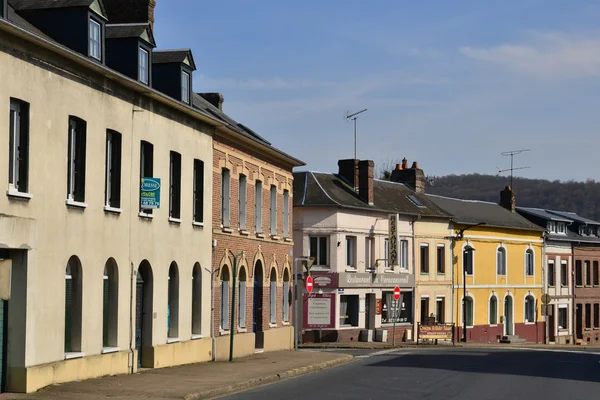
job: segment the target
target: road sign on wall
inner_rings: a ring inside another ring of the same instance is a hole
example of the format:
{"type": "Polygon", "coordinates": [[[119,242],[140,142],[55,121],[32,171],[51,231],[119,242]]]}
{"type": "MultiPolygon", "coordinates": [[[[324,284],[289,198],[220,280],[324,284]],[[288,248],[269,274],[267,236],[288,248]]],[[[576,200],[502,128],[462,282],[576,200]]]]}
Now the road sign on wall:
{"type": "Polygon", "coordinates": [[[143,209],[156,209],[160,208],[160,194],[161,182],[160,178],[145,178],[147,177],[141,179],[140,194],[140,207],[143,209]]]}
{"type": "Polygon", "coordinates": [[[306,280],[306,287],[307,291],[309,294],[312,293],[313,287],[313,280],[311,276],[308,276],[306,280]]]}
{"type": "Polygon", "coordinates": [[[400,289],[397,285],[394,289],[393,296],[394,294],[394,300],[398,301],[400,297],[400,289]]]}

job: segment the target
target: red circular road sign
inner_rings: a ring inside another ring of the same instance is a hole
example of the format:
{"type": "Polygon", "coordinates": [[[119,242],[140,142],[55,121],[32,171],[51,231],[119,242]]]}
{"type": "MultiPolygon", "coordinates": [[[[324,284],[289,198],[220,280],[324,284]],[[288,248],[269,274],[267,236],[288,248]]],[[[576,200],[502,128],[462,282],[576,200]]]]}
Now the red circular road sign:
{"type": "Polygon", "coordinates": [[[313,288],[313,280],[311,276],[308,276],[306,280],[306,288],[308,293],[310,294],[312,292],[313,288]]]}
{"type": "Polygon", "coordinates": [[[393,293],[394,297],[394,300],[398,301],[400,297],[400,289],[397,285],[394,289],[393,293]]]}

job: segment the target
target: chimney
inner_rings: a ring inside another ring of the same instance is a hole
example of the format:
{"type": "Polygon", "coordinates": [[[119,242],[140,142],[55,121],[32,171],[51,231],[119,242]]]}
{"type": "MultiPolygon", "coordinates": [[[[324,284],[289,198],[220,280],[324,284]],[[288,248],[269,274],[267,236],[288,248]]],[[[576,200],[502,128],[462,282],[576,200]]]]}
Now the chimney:
{"type": "Polygon", "coordinates": [[[338,174],[342,177],[356,190],[359,188],[359,161],[354,159],[345,159],[338,161],[338,174]]]}
{"type": "Polygon", "coordinates": [[[500,192],[500,205],[506,209],[512,212],[515,212],[516,208],[516,198],[515,193],[512,189],[511,186],[507,186],[504,190],[500,192]]]}
{"type": "Polygon", "coordinates": [[[374,190],[373,186],[374,176],[374,162],[371,160],[362,160],[358,162],[359,174],[359,197],[364,201],[370,205],[374,205],[374,190]]]}
{"type": "Polygon", "coordinates": [[[404,158],[401,165],[397,165],[396,169],[391,174],[390,180],[397,183],[402,183],[407,185],[413,189],[416,193],[421,194],[425,193],[425,178],[423,170],[419,168],[418,164],[415,160],[410,168],[408,168],[408,162],[406,158],[404,158]]]}
{"type": "Polygon", "coordinates": [[[125,23],[149,23],[153,31],[154,29],[154,12],[156,5],[156,0],[103,0],[108,19],[110,24],[125,23]]]}
{"type": "Polygon", "coordinates": [[[215,107],[222,111],[223,101],[224,103],[224,98],[222,94],[220,93],[196,93],[199,95],[215,107]]]}

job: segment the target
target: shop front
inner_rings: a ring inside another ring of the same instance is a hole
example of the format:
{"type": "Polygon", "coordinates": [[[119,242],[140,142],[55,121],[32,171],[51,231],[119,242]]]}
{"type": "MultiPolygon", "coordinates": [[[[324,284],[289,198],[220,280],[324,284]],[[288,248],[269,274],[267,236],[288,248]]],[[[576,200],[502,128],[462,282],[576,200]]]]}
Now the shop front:
{"type": "Polygon", "coordinates": [[[314,289],[311,294],[305,293],[303,301],[303,342],[380,341],[391,341],[394,333],[397,341],[412,340],[412,331],[414,308],[414,274],[387,273],[383,274],[347,272],[340,273],[312,272],[314,289]],[[401,287],[400,300],[395,302],[393,292],[396,286],[401,287]]]}

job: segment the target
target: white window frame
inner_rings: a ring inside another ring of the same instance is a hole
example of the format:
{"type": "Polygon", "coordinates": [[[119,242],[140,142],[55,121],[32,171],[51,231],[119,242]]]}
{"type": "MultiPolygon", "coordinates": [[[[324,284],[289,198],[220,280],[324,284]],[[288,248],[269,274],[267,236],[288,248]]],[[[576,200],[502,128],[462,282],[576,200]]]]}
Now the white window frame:
{"type": "Polygon", "coordinates": [[[424,274],[426,275],[430,273],[430,254],[429,243],[420,243],[419,252],[419,272],[420,274],[424,274]],[[425,265],[424,263],[423,256],[423,249],[426,249],[426,253],[425,251],[427,261],[425,265]],[[427,267],[425,272],[423,268],[424,264],[426,267],[427,267]]]}
{"type": "Polygon", "coordinates": [[[525,252],[525,276],[527,276],[531,277],[535,276],[535,253],[533,249],[529,248],[527,248],[525,252]],[[529,273],[529,263],[530,253],[531,255],[531,266],[530,264],[531,269],[531,273],[529,273]]]}
{"type": "Polygon", "coordinates": [[[466,298],[470,299],[472,306],[470,316],[471,316],[471,320],[469,322],[469,315],[467,312],[467,328],[472,328],[474,325],[475,319],[474,321],[475,313],[475,300],[471,293],[467,292],[466,296],[467,297],[463,296],[461,301],[460,316],[461,317],[460,322],[461,326],[463,326],[464,322],[463,314],[464,312],[464,308],[463,303],[465,299],[466,298]]]}
{"type": "Polygon", "coordinates": [[[548,260],[547,275],[546,280],[547,278],[547,286],[550,287],[556,287],[556,265],[555,260],[548,260]],[[552,265],[553,274],[552,279],[552,284],[550,284],[551,280],[550,279],[551,274],[550,273],[550,265],[552,265]]]}
{"type": "Polygon", "coordinates": [[[231,171],[224,167],[221,171],[221,228],[229,228],[231,223],[230,213],[231,207],[230,207],[231,175],[231,171]]]}
{"type": "Polygon", "coordinates": [[[375,238],[368,235],[365,239],[365,271],[371,271],[376,268],[375,257],[375,238]]]}
{"type": "Polygon", "coordinates": [[[289,238],[290,236],[289,223],[289,210],[290,204],[289,189],[288,191],[287,189],[283,191],[283,206],[282,217],[283,233],[283,237],[285,238],[289,238]]]}
{"type": "Polygon", "coordinates": [[[568,261],[566,260],[561,260],[560,280],[560,286],[563,287],[568,287],[569,285],[569,278],[568,261]],[[565,272],[566,280],[566,284],[563,284],[563,267],[564,267],[566,274],[565,272]]]}
{"type": "Polygon", "coordinates": [[[499,309],[498,304],[498,297],[497,295],[493,293],[489,298],[488,305],[488,322],[490,326],[497,326],[498,324],[498,314],[499,309]],[[496,300],[495,301],[496,307],[495,313],[492,313],[492,299],[496,300]],[[494,318],[495,323],[492,323],[492,315],[494,318]]]}
{"type": "Polygon", "coordinates": [[[566,304],[558,304],[557,309],[557,329],[568,330],[569,326],[569,312],[568,305],[566,304]],[[561,310],[564,310],[565,316],[566,326],[561,326],[561,322],[560,313],[561,310]]]}
{"type": "Polygon", "coordinates": [[[243,231],[247,229],[247,178],[244,174],[240,174],[238,184],[238,219],[239,229],[243,231]]]}
{"type": "Polygon", "coordinates": [[[148,51],[141,47],[139,47],[139,54],[138,52],[139,60],[138,77],[140,81],[145,84],[149,84],[149,64],[150,56],[148,51]]]}
{"type": "Polygon", "coordinates": [[[547,225],[547,229],[549,233],[556,233],[556,223],[553,221],[548,221],[547,225]]]}
{"type": "Polygon", "coordinates": [[[345,256],[346,268],[353,269],[357,269],[356,253],[357,253],[357,236],[346,236],[345,239],[345,251],[346,249],[345,256]]]}
{"type": "Polygon", "coordinates": [[[91,17],[89,20],[89,56],[100,61],[102,60],[102,25],[93,19],[91,17]],[[97,32],[97,38],[93,36],[97,32]]]}
{"type": "Polygon", "coordinates": [[[499,276],[507,276],[507,250],[503,245],[499,245],[496,250],[496,274],[499,276]],[[501,255],[502,260],[501,261],[499,257],[501,255]],[[499,262],[502,261],[501,263],[499,262]]]}
{"type": "Polygon", "coordinates": [[[558,222],[557,225],[557,233],[560,234],[565,234],[566,236],[566,224],[563,222],[558,222]]]}
{"type": "Polygon", "coordinates": [[[524,323],[527,324],[532,324],[536,322],[536,316],[537,312],[536,307],[536,299],[534,295],[532,294],[526,294],[524,300],[524,315],[523,313],[524,319],[524,323]],[[532,302],[533,312],[533,320],[531,320],[527,317],[531,317],[528,313],[528,298],[531,298],[532,302]]]}
{"type": "Polygon", "coordinates": [[[409,251],[408,240],[400,240],[400,269],[403,270],[408,270],[409,268],[409,251]]]}
{"type": "Polygon", "coordinates": [[[442,275],[446,274],[446,258],[445,260],[446,254],[446,249],[444,244],[437,244],[436,249],[436,273],[440,275],[442,275]],[[443,253],[441,259],[439,256],[439,252],[441,248],[443,253]],[[443,271],[441,273],[439,267],[441,261],[441,266],[443,267],[443,271]]]}
{"type": "Polygon", "coordinates": [[[28,121],[23,120],[29,117],[29,112],[25,113],[24,107],[27,103],[10,98],[10,110],[9,114],[10,120],[9,127],[9,141],[10,145],[9,152],[9,177],[8,194],[18,194],[22,197],[31,197],[30,195],[22,196],[28,192],[29,152],[28,148],[29,138],[29,127],[28,121]],[[21,164],[18,160],[25,159],[24,171],[21,170],[21,164]],[[25,176],[23,186],[20,185],[22,172],[25,176]],[[23,133],[23,122],[28,129],[23,133]],[[27,143],[22,143],[23,138],[27,143]]]}
{"type": "Polygon", "coordinates": [[[190,102],[190,93],[191,77],[189,73],[185,71],[182,71],[181,79],[182,81],[181,85],[182,97],[182,101],[185,103],[189,104],[190,102]]]}
{"type": "Polygon", "coordinates": [[[309,238],[309,254],[312,254],[312,248],[311,243],[313,238],[316,239],[317,245],[315,260],[313,266],[314,267],[328,268],[330,263],[329,258],[330,253],[329,248],[329,242],[330,238],[328,236],[310,235],[309,238]],[[325,259],[328,264],[319,264],[321,257],[321,253],[323,250],[325,251],[325,259]],[[321,248],[321,240],[323,237],[325,240],[324,250],[321,248]]]}

